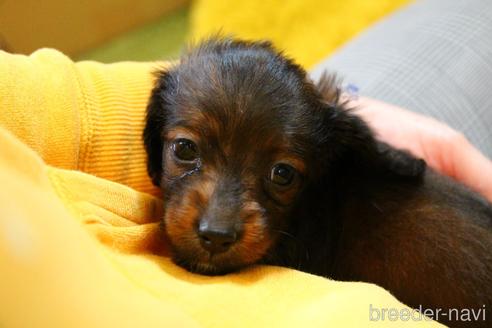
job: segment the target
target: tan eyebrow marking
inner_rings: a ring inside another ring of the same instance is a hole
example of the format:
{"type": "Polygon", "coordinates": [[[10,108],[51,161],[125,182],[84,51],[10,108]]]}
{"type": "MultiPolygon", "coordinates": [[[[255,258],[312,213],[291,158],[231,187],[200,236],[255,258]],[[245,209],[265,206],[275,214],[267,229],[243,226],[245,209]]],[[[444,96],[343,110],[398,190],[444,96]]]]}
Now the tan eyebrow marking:
{"type": "Polygon", "coordinates": [[[191,140],[196,142],[199,138],[197,134],[195,132],[185,128],[179,127],[175,127],[177,128],[173,128],[167,132],[165,136],[164,136],[166,140],[172,140],[180,138],[192,139],[191,140]]]}

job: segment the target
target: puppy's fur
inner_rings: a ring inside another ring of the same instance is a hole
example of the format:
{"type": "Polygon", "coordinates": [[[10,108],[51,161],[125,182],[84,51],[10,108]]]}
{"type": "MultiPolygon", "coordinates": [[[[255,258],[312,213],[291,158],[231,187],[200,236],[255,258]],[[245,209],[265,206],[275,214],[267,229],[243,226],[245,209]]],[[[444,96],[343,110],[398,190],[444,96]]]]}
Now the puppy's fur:
{"type": "MultiPolygon", "coordinates": [[[[254,263],[265,263],[290,267],[334,279],[373,282],[385,288],[409,306],[429,308],[468,308],[492,310],[492,206],[480,196],[426,167],[425,162],[376,140],[367,125],[340,102],[338,86],[334,78],[324,77],[316,86],[308,79],[303,69],[274,50],[270,43],[216,38],[202,43],[183,55],[179,64],[167,70],[160,71],[148,105],[144,140],[148,158],[148,170],[153,182],[164,190],[164,228],[170,242],[174,261],[189,270],[205,274],[223,274],[254,263]],[[220,244],[220,250],[203,247],[211,241],[199,234],[203,229],[229,232],[232,239],[220,244]],[[186,147],[180,154],[176,147],[186,147]]],[[[476,326],[488,324],[477,320],[476,326]]]]}

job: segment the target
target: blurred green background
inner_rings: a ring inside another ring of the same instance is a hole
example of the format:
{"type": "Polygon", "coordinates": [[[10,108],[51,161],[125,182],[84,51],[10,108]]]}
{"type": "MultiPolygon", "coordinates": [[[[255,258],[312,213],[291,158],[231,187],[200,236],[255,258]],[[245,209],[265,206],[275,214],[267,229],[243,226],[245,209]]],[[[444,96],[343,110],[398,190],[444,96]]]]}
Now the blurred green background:
{"type": "Polygon", "coordinates": [[[189,17],[190,7],[187,5],[168,14],[154,22],[149,23],[128,32],[109,41],[103,45],[90,50],[74,57],[77,60],[94,60],[107,63],[125,60],[131,60],[142,61],[177,58],[181,50],[185,43],[189,30],[189,17]]]}
{"type": "Polygon", "coordinates": [[[0,49],[8,52],[28,55],[38,49],[47,47],[57,49],[75,60],[94,60],[107,63],[127,60],[134,61],[149,61],[174,58],[178,56],[189,33],[189,18],[191,10],[191,0],[91,0],[84,1],[66,0],[0,0],[0,49]]]}

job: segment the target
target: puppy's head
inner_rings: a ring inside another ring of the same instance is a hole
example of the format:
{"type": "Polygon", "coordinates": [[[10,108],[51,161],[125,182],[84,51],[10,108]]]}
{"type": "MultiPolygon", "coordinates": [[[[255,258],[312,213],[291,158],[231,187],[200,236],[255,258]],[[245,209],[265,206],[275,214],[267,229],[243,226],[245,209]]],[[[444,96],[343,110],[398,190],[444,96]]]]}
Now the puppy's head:
{"type": "Polygon", "coordinates": [[[149,103],[144,138],[148,159],[148,170],[153,182],[164,190],[165,201],[164,227],[170,241],[174,261],[192,271],[209,274],[225,273],[260,260],[273,245],[292,219],[291,215],[307,187],[318,181],[330,171],[335,158],[347,157],[353,148],[369,157],[373,156],[374,141],[367,127],[359,120],[326,100],[337,100],[337,89],[325,83],[321,90],[327,97],[323,98],[320,91],[307,78],[304,70],[277,52],[266,42],[247,42],[228,39],[214,39],[205,42],[183,55],[179,64],[168,70],[160,72],[149,103]]]}

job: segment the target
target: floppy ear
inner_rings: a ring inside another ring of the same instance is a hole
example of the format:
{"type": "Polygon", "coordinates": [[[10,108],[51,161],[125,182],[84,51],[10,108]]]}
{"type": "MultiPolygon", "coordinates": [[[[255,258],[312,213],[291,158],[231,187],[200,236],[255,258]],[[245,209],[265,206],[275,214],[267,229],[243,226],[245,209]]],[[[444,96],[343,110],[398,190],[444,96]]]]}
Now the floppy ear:
{"type": "Polygon", "coordinates": [[[326,152],[331,154],[331,160],[335,160],[339,167],[357,170],[358,173],[373,175],[379,174],[388,177],[393,177],[413,179],[422,177],[426,168],[425,161],[417,158],[405,151],[394,148],[383,142],[376,140],[372,131],[366,123],[349,108],[346,103],[340,100],[341,90],[336,76],[323,75],[317,85],[317,89],[321,95],[321,104],[323,120],[322,124],[324,148],[326,152]]]}
{"type": "Polygon", "coordinates": [[[169,73],[164,71],[161,71],[156,73],[157,78],[155,86],[153,89],[147,106],[146,121],[145,127],[143,133],[144,145],[147,155],[147,169],[148,173],[151,178],[154,185],[159,186],[161,181],[163,166],[162,156],[163,150],[163,130],[165,126],[167,114],[165,99],[166,86],[168,85],[169,73]]]}

